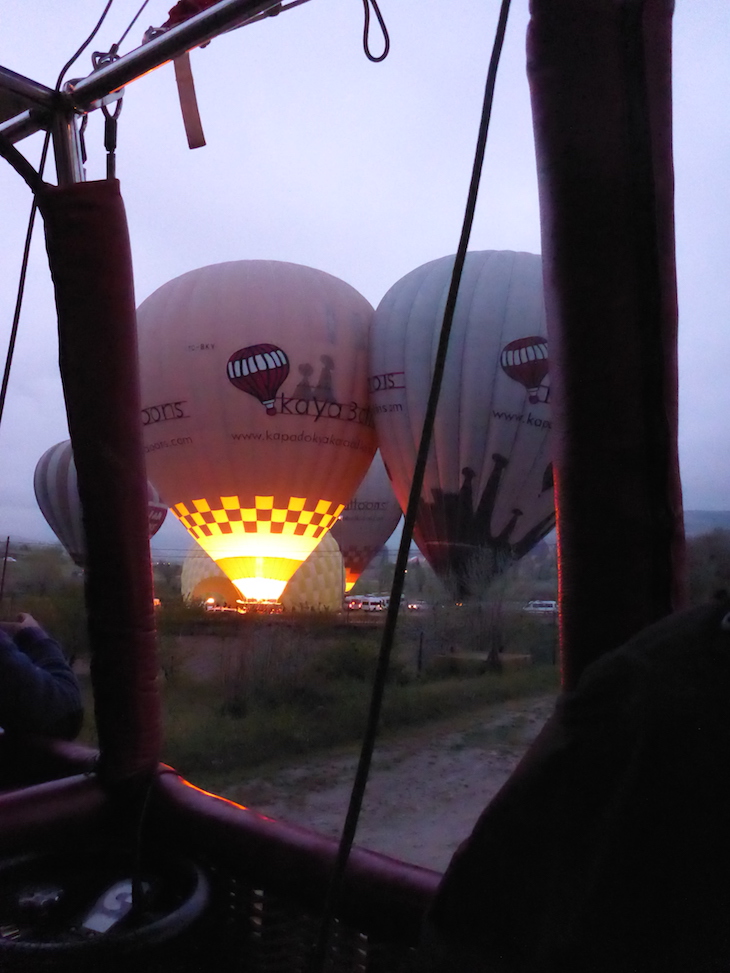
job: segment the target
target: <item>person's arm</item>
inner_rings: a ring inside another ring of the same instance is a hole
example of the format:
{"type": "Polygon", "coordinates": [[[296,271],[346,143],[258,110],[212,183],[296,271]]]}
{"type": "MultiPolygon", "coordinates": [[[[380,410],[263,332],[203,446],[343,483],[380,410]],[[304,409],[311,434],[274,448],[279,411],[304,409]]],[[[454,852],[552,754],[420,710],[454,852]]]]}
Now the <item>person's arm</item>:
{"type": "Polygon", "coordinates": [[[79,685],[59,645],[29,616],[21,616],[19,623],[5,623],[0,630],[0,726],[8,732],[51,735],[70,739],[78,735],[82,720],[82,703],[79,685]]]}

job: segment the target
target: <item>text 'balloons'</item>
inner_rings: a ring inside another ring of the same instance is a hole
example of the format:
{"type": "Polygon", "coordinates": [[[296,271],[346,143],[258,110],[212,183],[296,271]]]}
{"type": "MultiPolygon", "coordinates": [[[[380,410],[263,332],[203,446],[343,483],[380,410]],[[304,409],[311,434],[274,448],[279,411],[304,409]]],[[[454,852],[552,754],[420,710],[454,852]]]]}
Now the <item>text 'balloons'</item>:
{"type": "MultiPolygon", "coordinates": [[[[525,553],[554,526],[549,399],[550,381],[540,256],[524,253],[488,251],[467,254],[457,303],[434,432],[414,535],[418,546],[458,599],[475,593],[509,562],[525,553]]],[[[437,259],[409,273],[390,289],[377,308],[371,334],[370,390],[381,452],[399,502],[405,510],[426,408],[435,358],[454,261],[454,256],[437,259]]]]}
{"type": "Polygon", "coordinates": [[[344,509],[371,462],[375,449],[375,430],[367,399],[367,343],[373,308],[352,286],[317,269],[277,261],[249,260],[214,265],[189,272],[162,286],[138,308],[138,321],[144,436],[148,474],[176,516],[246,598],[277,599],[298,566],[308,557],[344,509]]]}

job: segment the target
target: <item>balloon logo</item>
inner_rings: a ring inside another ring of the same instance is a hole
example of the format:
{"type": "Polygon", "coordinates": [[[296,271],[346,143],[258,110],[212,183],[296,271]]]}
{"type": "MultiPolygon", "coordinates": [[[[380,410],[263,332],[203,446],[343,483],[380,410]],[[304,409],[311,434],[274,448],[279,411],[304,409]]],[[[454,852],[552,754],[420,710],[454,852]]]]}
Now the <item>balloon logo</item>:
{"type": "Polygon", "coordinates": [[[276,415],[275,398],[278,390],[289,374],[289,361],[283,350],[272,344],[257,344],[240,349],[231,356],[227,364],[227,373],[230,380],[235,387],[259,400],[265,406],[267,414],[276,415]]]}
{"type": "Polygon", "coordinates": [[[502,350],[500,360],[501,367],[510,378],[518,382],[527,389],[530,403],[547,402],[549,398],[549,387],[542,385],[549,371],[548,351],[546,338],[539,336],[531,336],[512,340],[502,350]]]}

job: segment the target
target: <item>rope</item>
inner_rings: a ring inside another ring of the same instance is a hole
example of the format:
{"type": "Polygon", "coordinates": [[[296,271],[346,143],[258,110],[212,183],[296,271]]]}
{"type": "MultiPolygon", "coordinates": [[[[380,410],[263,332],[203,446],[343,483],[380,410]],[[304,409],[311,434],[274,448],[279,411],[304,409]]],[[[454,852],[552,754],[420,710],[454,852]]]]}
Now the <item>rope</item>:
{"type": "Polygon", "coordinates": [[[385,22],[378,5],[378,0],[363,0],[364,12],[363,46],[365,54],[370,61],[377,63],[382,62],[387,56],[389,52],[390,44],[389,34],[385,22]],[[375,56],[371,53],[369,42],[370,20],[370,6],[371,4],[378,20],[383,35],[384,43],[384,49],[381,55],[375,56]]]}
{"type": "MultiPolygon", "coordinates": [[[[27,228],[15,305],[8,347],[0,392],[0,425],[2,421],[17,335],[26,282],[30,250],[37,209],[37,200],[35,190],[27,228]]],[[[45,167],[50,141],[50,133],[46,132],[38,173],[30,167],[37,179],[38,187],[42,186],[42,175],[45,167]]]]}
{"type": "Polygon", "coordinates": [[[364,738],[344,826],[325,901],[318,939],[313,948],[309,973],[318,973],[323,967],[336,905],[339,897],[345,870],[354,839],[371,765],[390,657],[394,640],[413,530],[416,519],[443,375],[460,282],[473,222],[491,115],[497,71],[502,50],[511,0],[502,0],[497,28],[488,70],[474,161],[461,233],[445,308],[431,385],[396,564],[389,605],[386,617],[364,738]]]}

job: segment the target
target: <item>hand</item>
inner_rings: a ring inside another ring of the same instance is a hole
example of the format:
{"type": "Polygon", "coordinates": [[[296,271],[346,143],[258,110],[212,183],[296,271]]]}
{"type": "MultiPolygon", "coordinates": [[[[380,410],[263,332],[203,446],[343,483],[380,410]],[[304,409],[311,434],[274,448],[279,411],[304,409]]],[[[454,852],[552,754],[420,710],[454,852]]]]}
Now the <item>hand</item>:
{"type": "Polygon", "coordinates": [[[13,636],[19,631],[24,628],[33,627],[41,627],[34,617],[28,613],[19,613],[15,621],[11,622],[7,621],[0,621],[0,629],[9,635],[13,636]]]}

